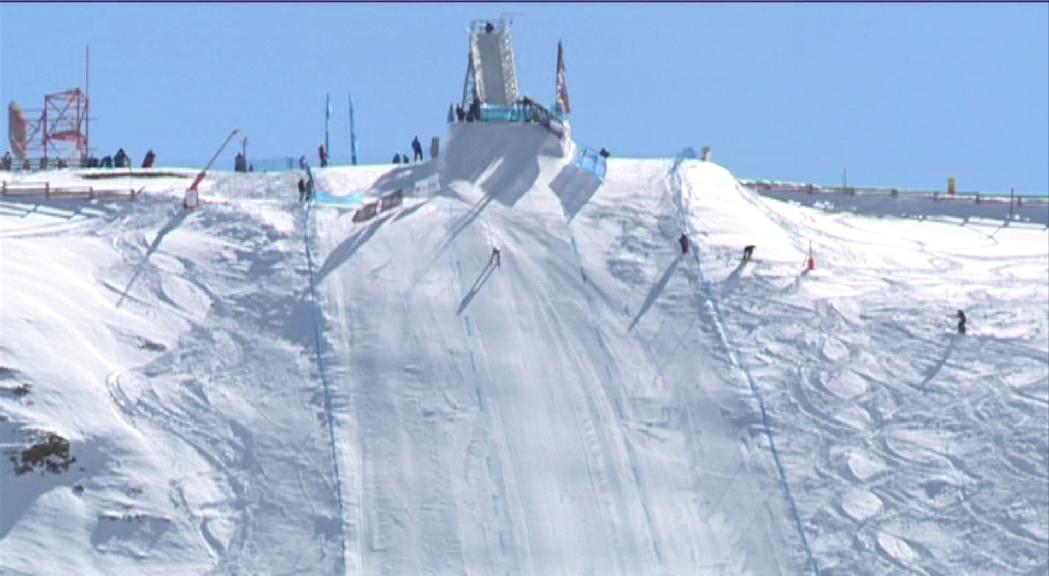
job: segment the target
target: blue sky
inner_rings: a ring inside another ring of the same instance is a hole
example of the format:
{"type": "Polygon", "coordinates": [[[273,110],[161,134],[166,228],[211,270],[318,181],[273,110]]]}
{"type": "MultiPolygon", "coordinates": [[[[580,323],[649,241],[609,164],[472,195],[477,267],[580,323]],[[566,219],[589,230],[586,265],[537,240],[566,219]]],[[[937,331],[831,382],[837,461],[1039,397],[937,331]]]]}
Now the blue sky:
{"type": "MultiPolygon", "coordinates": [[[[362,162],[388,162],[394,152],[408,152],[411,137],[444,136],[447,105],[461,96],[467,45],[465,27],[473,19],[512,15],[519,87],[540,101],[552,102],[557,40],[564,39],[575,139],[623,157],[671,157],[684,147],[712,146],[715,159],[741,177],[789,179],[836,185],[847,168],[849,183],[941,190],[947,176],[955,176],[960,190],[1046,194],[1049,189],[1049,4],[666,5],[578,4],[347,5],[343,4],[0,5],[0,102],[39,108],[46,93],[84,84],[84,46],[91,45],[92,144],[103,155],[123,145],[137,162],[149,146],[157,151],[159,165],[202,165],[232,128],[239,127],[249,138],[249,157],[314,156],[324,136],[324,98],[330,92],[336,107],[330,134],[336,163],[349,160],[346,93],[353,91],[362,162]]],[[[7,134],[7,111],[0,118],[0,133],[7,134]]],[[[233,150],[221,160],[230,169],[233,150]]]]}

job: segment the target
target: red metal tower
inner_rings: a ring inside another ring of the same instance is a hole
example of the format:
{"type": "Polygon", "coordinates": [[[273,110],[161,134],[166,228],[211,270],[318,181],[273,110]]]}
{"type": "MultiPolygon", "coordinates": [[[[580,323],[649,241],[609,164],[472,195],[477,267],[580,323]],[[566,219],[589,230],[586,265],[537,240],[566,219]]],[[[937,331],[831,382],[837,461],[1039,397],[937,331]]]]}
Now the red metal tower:
{"type": "Polygon", "coordinates": [[[13,153],[20,160],[32,156],[34,152],[39,153],[46,163],[49,158],[67,160],[85,158],[88,154],[89,143],[87,134],[88,100],[87,96],[79,87],[59,92],[45,95],[43,108],[36,120],[27,120],[17,105],[13,101],[9,108],[9,137],[13,153]]]}
{"type": "MultiPolygon", "coordinates": [[[[79,161],[87,157],[89,153],[88,124],[89,102],[86,90],[72,89],[45,95],[43,110],[28,110],[31,119],[27,119],[18,105],[14,101],[9,104],[9,140],[12,151],[20,162],[37,152],[46,166],[49,158],[68,161],[75,158],[79,161]]],[[[89,70],[89,51],[86,55],[86,71],[89,70]]],[[[89,75],[84,79],[89,83],[89,75]]]]}

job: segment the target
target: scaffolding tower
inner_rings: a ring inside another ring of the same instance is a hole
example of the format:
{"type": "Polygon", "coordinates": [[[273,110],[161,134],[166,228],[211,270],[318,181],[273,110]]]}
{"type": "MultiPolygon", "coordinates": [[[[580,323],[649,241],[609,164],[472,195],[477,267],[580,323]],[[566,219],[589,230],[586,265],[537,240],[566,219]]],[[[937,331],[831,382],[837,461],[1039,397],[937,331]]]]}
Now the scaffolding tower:
{"type": "Polygon", "coordinates": [[[462,97],[462,108],[468,108],[475,98],[483,105],[500,106],[512,106],[518,99],[518,90],[509,19],[502,18],[496,23],[484,20],[473,21],[468,28],[469,41],[468,62],[462,97]]]}
{"type": "Polygon", "coordinates": [[[43,109],[30,111],[30,118],[26,118],[25,114],[14,101],[9,106],[9,139],[12,151],[20,161],[32,156],[37,155],[43,159],[46,166],[48,159],[68,161],[73,160],[77,161],[88,156],[89,146],[87,129],[88,115],[88,97],[79,87],[51,94],[45,95],[43,109]]]}

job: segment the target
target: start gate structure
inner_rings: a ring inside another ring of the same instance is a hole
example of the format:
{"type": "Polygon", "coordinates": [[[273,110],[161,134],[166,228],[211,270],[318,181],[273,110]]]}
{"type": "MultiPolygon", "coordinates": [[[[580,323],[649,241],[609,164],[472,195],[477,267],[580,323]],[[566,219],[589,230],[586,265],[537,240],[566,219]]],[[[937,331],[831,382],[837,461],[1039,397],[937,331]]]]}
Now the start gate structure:
{"type": "MultiPolygon", "coordinates": [[[[567,89],[563,46],[558,44],[555,104],[547,108],[533,99],[519,94],[509,20],[503,17],[496,23],[486,20],[474,20],[467,28],[469,40],[467,67],[463,87],[461,111],[470,110],[466,115],[466,121],[526,123],[539,123],[562,138],[567,132],[567,118],[570,113],[567,89]]],[[[453,111],[449,109],[449,122],[454,119],[453,111]]]]}
{"type": "Polygon", "coordinates": [[[469,40],[468,63],[463,93],[462,104],[463,108],[468,108],[475,98],[483,105],[507,107],[515,103],[518,97],[517,80],[509,21],[502,17],[497,24],[483,20],[474,20],[468,28],[469,40]]]}

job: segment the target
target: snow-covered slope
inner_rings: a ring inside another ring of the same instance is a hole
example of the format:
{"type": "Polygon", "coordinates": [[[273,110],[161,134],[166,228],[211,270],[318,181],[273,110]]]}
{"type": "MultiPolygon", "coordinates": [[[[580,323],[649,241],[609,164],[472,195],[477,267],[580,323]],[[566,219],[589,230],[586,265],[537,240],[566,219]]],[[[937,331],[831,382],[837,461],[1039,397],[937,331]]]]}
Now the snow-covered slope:
{"type": "Polygon", "coordinates": [[[1049,235],[1042,225],[995,226],[949,218],[909,220],[821,210],[754,196],[718,165],[693,161],[611,159],[604,183],[568,163],[571,151],[539,126],[462,125],[455,129],[439,163],[316,170],[326,196],[362,192],[366,202],[401,189],[405,204],[355,224],[352,208],[316,205],[307,216],[295,201],[297,175],[216,175],[204,184],[205,208],[186,214],[178,204],[185,179],[150,180],[140,202],[0,201],[0,440],[9,451],[21,450],[46,431],[68,439],[74,461],[64,473],[0,471],[0,571],[14,573],[342,573],[711,574],[826,573],[1044,573],[1049,566],[1049,235]],[[956,336],[951,315],[961,307],[969,316],[969,335],[956,336]],[[756,244],[755,262],[740,267],[738,253],[744,244],[756,244]],[[676,240],[684,229],[696,248],[681,256],[676,240]],[[811,241],[817,269],[802,273],[811,241]]]}

